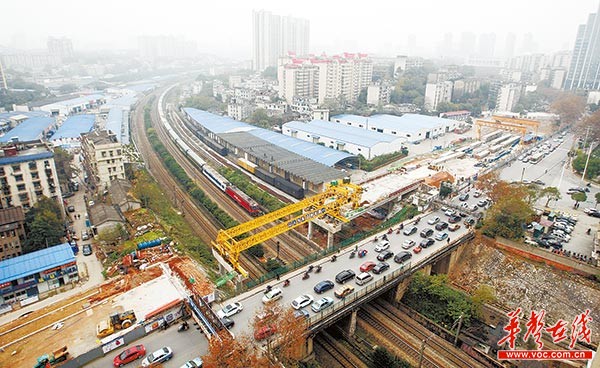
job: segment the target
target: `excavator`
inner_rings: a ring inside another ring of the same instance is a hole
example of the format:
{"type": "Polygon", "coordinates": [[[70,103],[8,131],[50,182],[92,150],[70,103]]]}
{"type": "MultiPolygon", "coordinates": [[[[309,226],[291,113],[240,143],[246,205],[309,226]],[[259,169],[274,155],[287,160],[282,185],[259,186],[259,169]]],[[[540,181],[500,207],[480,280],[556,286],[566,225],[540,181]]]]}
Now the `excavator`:
{"type": "Polygon", "coordinates": [[[112,334],[117,330],[125,329],[131,326],[137,319],[133,310],[129,310],[122,313],[114,313],[110,314],[108,320],[104,320],[100,322],[97,326],[97,337],[103,338],[112,334]]]}
{"type": "Polygon", "coordinates": [[[54,366],[56,364],[66,360],[68,356],[68,351],[67,346],[63,346],[63,347],[49,354],[45,354],[37,358],[37,362],[34,368],[45,368],[54,366]]]}

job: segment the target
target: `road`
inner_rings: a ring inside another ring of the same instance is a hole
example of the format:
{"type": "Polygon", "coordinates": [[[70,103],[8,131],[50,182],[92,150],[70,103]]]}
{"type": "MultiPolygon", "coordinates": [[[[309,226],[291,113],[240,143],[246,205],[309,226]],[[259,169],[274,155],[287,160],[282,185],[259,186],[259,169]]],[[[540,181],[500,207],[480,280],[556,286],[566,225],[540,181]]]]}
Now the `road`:
{"type": "MultiPolygon", "coordinates": [[[[140,344],[145,346],[147,353],[155,351],[165,346],[170,346],[173,350],[174,354],[172,359],[162,365],[165,368],[177,368],[181,366],[186,362],[196,357],[204,355],[208,350],[208,344],[207,340],[202,333],[196,330],[192,324],[189,330],[182,332],[177,332],[177,325],[174,325],[165,331],[154,332],[127,345],[127,347],[140,344]]],[[[101,368],[112,367],[112,363],[115,356],[126,349],[121,348],[108,353],[105,357],[96,360],[84,366],[86,367],[93,368],[101,368]]],[[[135,367],[137,365],[132,363],[129,366],[135,367]]]]}
{"type": "MultiPolygon", "coordinates": [[[[353,250],[354,246],[345,249],[339,254],[336,262],[331,262],[330,257],[313,263],[315,267],[321,263],[323,270],[319,273],[311,272],[309,280],[302,280],[302,276],[306,268],[294,271],[281,277],[280,281],[270,282],[271,287],[280,287],[283,291],[283,297],[279,302],[284,306],[288,307],[295,298],[305,293],[313,296],[316,300],[325,296],[333,298],[335,302],[340,301],[334,296],[334,292],[342,285],[336,283],[334,288],[322,294],[318,295],[313,291],[313,287],[319,282],[325,280],[334,281],[337,274],[342,270],[351,269],[358,275],[360,265],[367,261],[379,262],[376,258],[378,254],[373,248],[382,241],[374,242],[372,237],[358,243],[358,249],[366,249],[369,253],[362,258],[357,257],[349,258],[349,253],[353,250]],[[290,278],[290,286],[283,287],[284,280],[290,278]]],[[[251,326],[253,318],[262,307],[263,288],[256,288],[237,297],[227,300],[227,303],[240,301],[243,306],[243,310],[232,318],[235,324],[231,331],[237,336],[242,335],[252,335],[253,331],[251,326]]],[[[394,232],[388,236],[390,243],[390,250],[395,254],[403,250],[401,246],[405,239],[414,240],[418,246],[422,239],[418,232],[427,227],[433,229],[434,225],[427,224],[428,219],[435,216],[441,217],[441,221],[447,221],[448,217],[440,211],[436,211],[425,216],[419,222],[417,232],[409,236],[394,232]]],[[[413,263],[428,257],[434,252],[447,245],[447,240],[434,242],[436,243],[418,254],[413,254],[411,261],[413,263]]],[[[393,257],[385,261],[390,265],[390,269],[379,275],[373,274],[374,278],[372,282],[381,278],[395,270],[400,269],[401,265],[394,262],[393,257]]],[[[455,232],[448,232],[449,238],[453,240],[465,234],[467,230],[461,220],[461,228],[455,232]]],[[[356,292],[370,284],[361,286],[356,284],[354,280],[344,284],[353,286],[356,292]]],[[[215,311],[219,310],[225,304],[214,304],[215,311]]],[[[313,315],[310,305],[303,309],[313,315]]],[[[409,224],[405,222],[404,229],[409,228],[409,224]]],[[[386,231],[376,235],[380,238],[386,231]]]]}

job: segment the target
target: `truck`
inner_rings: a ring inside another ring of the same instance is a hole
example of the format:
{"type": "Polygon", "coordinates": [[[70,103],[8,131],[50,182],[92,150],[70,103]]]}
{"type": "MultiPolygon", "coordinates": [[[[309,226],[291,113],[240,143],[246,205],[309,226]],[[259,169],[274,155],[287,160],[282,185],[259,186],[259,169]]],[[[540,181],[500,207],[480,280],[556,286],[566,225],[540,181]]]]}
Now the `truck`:
{"type": "Polygon", "coordinates": [[[129,310],[122,313],[114,313],[110,314],[108,319],[100,322],[97,326],[97,335],[99,338],[103,338],[112,334],[117,330],[125,329],[131,326],[137,319],[133,310],[129,310]]]}
{"type": "Polygon", "coordinates": [[[68,356],[67,346],[63,346],[63,347],[49,354],[45,354],[37,358],[37,362],[34,368],[44,368],[49,366],[47,365],[53,366],[61,362],[66,360],[68,356]]]}

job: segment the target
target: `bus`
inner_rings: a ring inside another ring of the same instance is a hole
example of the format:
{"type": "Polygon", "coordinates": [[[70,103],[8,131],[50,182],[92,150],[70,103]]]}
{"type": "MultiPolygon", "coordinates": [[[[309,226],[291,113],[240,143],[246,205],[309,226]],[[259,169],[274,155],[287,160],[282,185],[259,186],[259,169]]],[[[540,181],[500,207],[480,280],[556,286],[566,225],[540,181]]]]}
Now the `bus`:
{"type": "Polygon", "coordinates": [[[533,164],[536,164],[540,162],[544,157],[544,153],[543,152],[539,152],[534,154],[529,158],[529,162],[533,164]]]}

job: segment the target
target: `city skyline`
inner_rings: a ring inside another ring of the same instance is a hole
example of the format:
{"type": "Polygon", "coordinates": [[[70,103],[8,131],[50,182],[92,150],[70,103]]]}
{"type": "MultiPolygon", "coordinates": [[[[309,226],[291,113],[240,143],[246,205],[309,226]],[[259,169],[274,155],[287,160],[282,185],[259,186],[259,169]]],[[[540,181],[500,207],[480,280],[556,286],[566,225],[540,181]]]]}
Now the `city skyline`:
{"type": "MultiPolygon", "coordinates": [[[[462,33],[473,33],[479,36],[495,34],[495,53],[502,54],[506,51],[505,40],[512,33],[516,38],[515,55],[526,52],[522,45],[529,43],[536,46],[534,52],[549,52],[572,48],[578,25],[586,22],[587,14],[595,12],[598,6],[598,0],[581,0],[576,8],[566,3],[553,4],[549,7],[541,1],[527,2],[509,1],[505,6],[494,9],[494,16],[490,18],[488,6],[460,0],[451,4],[425,1],[414,4],[388,4],[382,1],[370,2],[368,8],[341,7],[331,4],[309,1],[299,4],[283,4],[269,0],[229,4],[211,4],[185,10],[191,6],[180,0],[175,0],[166,8],[153,8],[136,1],[124,3],[111,0],[104,2],[102,7],[94,10],[95,17],[83,17],[73,1],[61,0],[50,4],[31,1],[10,1],[2,7],[6,14],[28,13],[28,22],[22,22],[16,17],[6,17],[5,31],[0,37],[0,47],[18,47],[22,49],[45,49],[47,37],[66,37],[72,39],[75,51],[89,51],[111,49],[136,49],[138,37],[148,35],[179,35],[197,43],[199,52],[243,60],[252,58],[252,11],[261,9],[280,15],[307,19],[310,23],[311,53],[357,51],[386,56],[392,56],[399,53],[426,56],[439,56],[438,45],[447,33],[451,34],[455,49],[460,50],[459,40],[462,33]],[[50,15],[57,9],[61,9],[61,17],[69,21],[59,22],[50,15]],[[30,26],[32,22],[36,24],[35,30],[30,26]],[[455,22],[462,17],[464,22],[455,22]]],[[[484,50],[476,44],[477,49],[484,50]]]]}

